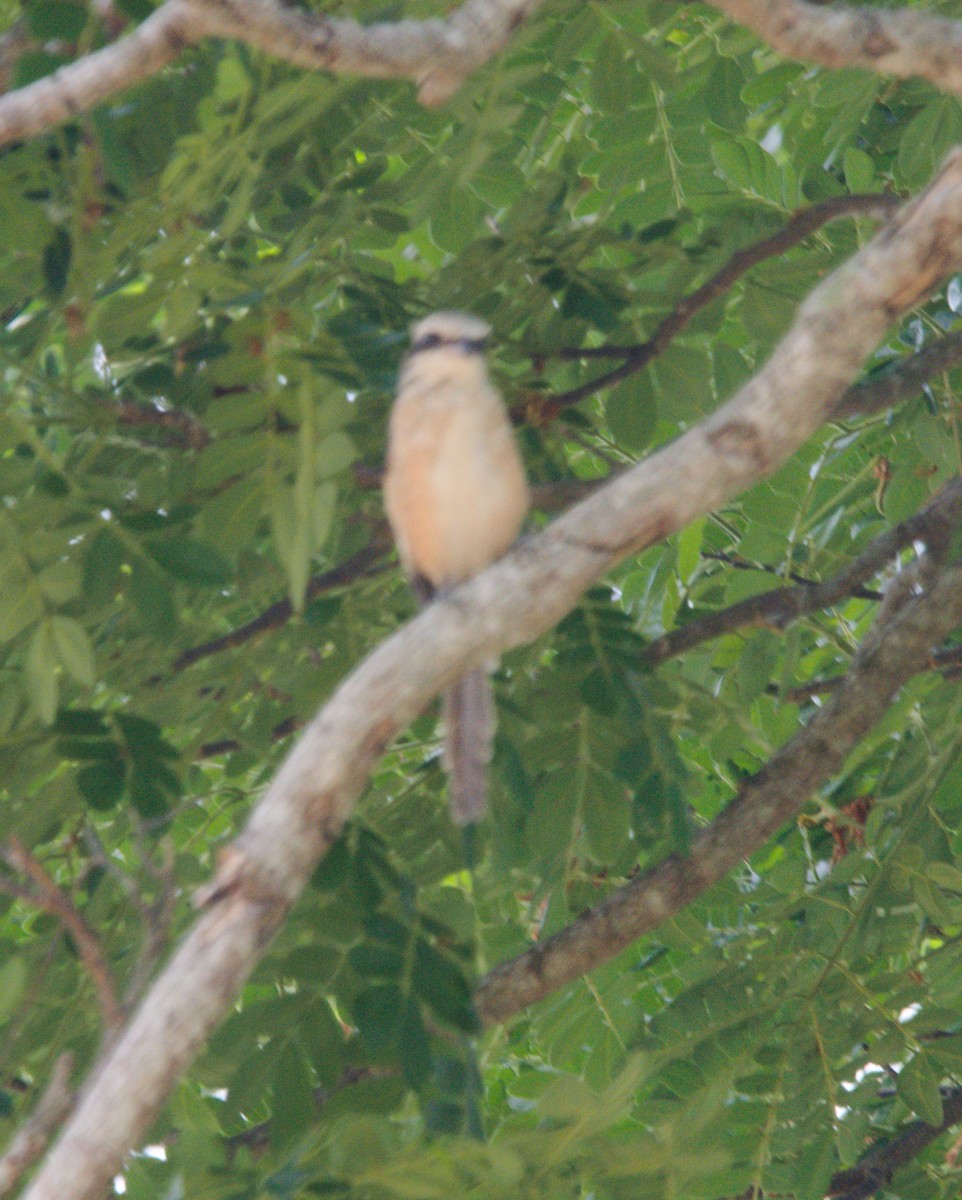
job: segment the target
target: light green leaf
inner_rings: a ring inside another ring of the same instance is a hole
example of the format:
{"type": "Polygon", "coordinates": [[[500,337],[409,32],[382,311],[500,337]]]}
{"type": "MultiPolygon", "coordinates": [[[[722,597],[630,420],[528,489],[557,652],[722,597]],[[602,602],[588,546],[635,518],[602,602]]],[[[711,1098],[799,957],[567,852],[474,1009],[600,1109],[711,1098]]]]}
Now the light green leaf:
{"type": "Polygon", "coordinates": [[[0,1023],[4,1022],[16,1009],[25,990],[27,979],[27,971],[25,962],[22,956],[14,955],[7,958],[0,966],[0,1023]]]}
{"type": "Polygon", "coordinates": [[[942,1102],[939,1089],[939,1079],[925,1054],[920,1051],[907,1063],[899,1073],[896,1080],[896,1089],[899,1096],[912,1112],[931,1125],[938,1126],[942,1121],[942,1102]]]}
{"type": "Polygon", "coordinates": [[[28,648],[25,663],[25,675],[28,697],[41,720],[46,724],[52,724],[56,716],[59,693],[58,669],[59,659],[54,643],[52,627],[49,621],[43,621],[33,632],[28,648]]]}
{"type": "Polygon", "coordinates": [[[57,655],[64,670],[83,686],[92,686],[96,681],[96,666],[94,652],[89,637],[81,624],[73,618],[56,615],[50,619],[50,626],[57,655]]]}

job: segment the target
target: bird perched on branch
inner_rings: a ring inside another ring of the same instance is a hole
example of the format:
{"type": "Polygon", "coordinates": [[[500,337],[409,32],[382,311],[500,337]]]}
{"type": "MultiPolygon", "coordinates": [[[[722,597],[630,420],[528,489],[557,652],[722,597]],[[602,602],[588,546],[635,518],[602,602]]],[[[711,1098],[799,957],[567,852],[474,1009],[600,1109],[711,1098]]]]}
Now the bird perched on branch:
{"type": "MultiPolygon", "coordinates": [[[[411,348],[401,368],[397,395],[391,414],[384,496],[402,564],[422,600],[469,579],[506,552],[518,535],[530,505],[527,481],[502,398],[489,379],[484,354],[490,327],[472,314],[440,311],[413,325],[411,348]]],[[[485,668],[476,668],[454,683],[442,698],[445,733],[444,765],[449,777],[449,803],[453,821],[462,826],[480,821],[486,811],[486,775],[492,749],[494,718],[490,679],[485,668]]]]}

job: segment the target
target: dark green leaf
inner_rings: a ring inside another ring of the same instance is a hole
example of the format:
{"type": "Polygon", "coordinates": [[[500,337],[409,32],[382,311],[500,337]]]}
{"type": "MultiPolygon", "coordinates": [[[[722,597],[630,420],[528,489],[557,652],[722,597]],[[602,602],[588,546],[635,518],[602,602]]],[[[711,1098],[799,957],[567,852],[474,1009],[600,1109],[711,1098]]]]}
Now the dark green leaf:
{"type": "Polygon", "coordinates": [[[126,779],[126,770],[123,761],[117,757],[82,769],[76,774],[77,788],[93,809],[109,810],[119,802],[124,790],[126,779]]]}
{"type": "Polygon", "coordinates": [[[401,992],[397,986],[389,984],[366,988],[355,997],[352,1005],[355,1020],[362,1037],[372,1051],[379,1052],[394,1044],[399,1033],[403,1003],[401,992]]]}
{"type": "Polygon", "coordinates": [[[151,540],[146,545],[154,559],[168,573],[187,582],[204,586],[220,587],[229,582],[232,575],[230,564],[213,546],[199,540],[186,538],[169,538],[162,540],[151,540]]]}

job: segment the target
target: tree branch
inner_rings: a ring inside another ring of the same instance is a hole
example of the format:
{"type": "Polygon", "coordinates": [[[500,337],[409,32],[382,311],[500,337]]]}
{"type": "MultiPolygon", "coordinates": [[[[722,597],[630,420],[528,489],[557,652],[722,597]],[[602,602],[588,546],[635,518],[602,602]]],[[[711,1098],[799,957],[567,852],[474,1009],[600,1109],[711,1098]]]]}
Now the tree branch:
{"type": "Polygon", "coordinates": [[[839,1171],[832,1176],[826,1195],[841,1200],[866,1200],[888,1184],[896,1170],[907,1165],[933,1141],[962,1119],[962,1089],[951,1089],[943,1098],[943,1121],[938,1127],[920,1120],[911,1123],[896,1137],[873,1146],[854,1167],[839,1171]]]}
{"type": "Polygon", "coordinates": [[[708,0],[712,6],[755,32],[781,54],[832,68],[859,67],[900,78],[924,78],[943,91],[962,94],[962,24],[913,9],[892,9],[836,6],[797,0],[708,0]]]}
{"type": "MultiPolygon", "coordinates": [[[[263,632],[283,626],[293,616],[293,606],[288,598],[271,605],[250,621],[219,637],[189,648],[176,658],[172,670],[178,672],[212,655],[245,644],[263,632]]],[[[393,545],[385,523],[381,523],[374,531],[368,544],[329,571],[313,576],[308,583],[305,598],[308,603],[326,592],[346,585],[371,572],[393,545]]]]}
{"type": "Polygon", "coordinates": [[[117,997],[113,979],[105,954],[98,938],[68,897],[49,875],[39,861],[30,854],[15,835],[10,835],[1,855],[9,865],[30,880],[36,890],[24,893],[24,899],[58,918],[75,942],[79,956],[93,983],[99,1002],[105,1039],[109,1039],[120,1028],[126,1015],[117,997]]]}
{"type": "Polygon", "coordinates": [[[407,20],[362,25],[352,19],[319,15],[272,0],[167,0],[120,41],[86,55],[45,77],[0,98],[0,145],[34,136],[94,107],[117,93],[152,76],[178,58],[185,49],[210,36],[238,39],[298,66],[366,77],[410,79],[416,83],[424,105],[441,105],[479,67],[507,44],[512,34],[544,0],[467,0],[445,19],[407,20]]]}
{"type": "Polygon", "coordinates": [[[873,577],[900,551],[914,542],[934,536],[941,541],[947,528],[958,524],[962,518],[962,477],[957,476],[949,481],[926,506],[917,513],[879,536],[841,572],[824,583],[808,583],[791,588],[783,587],[744,600],[670,631],[649,644],[642,657],[646,665],[653,666],[706,641],[746,626],[782,629],[805,614],[828,607],[852,595],[864,581],[873,577]]]}
{"type": "Polygon", "coordinates": [[[888,218],[901,205],[898,197],[880,194],[835,197],[796,211],[775,234],[736,251],[719,271],[689,295],[682,299],[662,321],[650,339],[635,346],[607,346],[591,348],[572,348],[561,350],[557,356],[566,359],[581,359],[621,357],[623,362],[602,376],[545,400],[538,413],[544,421],[551,421],[565,408],[577,404],[601,389],[609,387],[642,369],[663,352],[699,311],[731,289],[735,282],[760,262],[782,254],[828,223],[849,216],[888,218]]]}
{"type": "MultiPolygon", "coordinates": [[[[838,675],[794,686],[784,690],[774,687],[771,694],[779,694],[784,699],[794,703],[803,703],[818,695],[824,695],[836,692],[843,683],[846,676],[838,675]]],[[[931,670],[939,671],[946,678],[957,678],[962,667],[962,647],[955,644],[935,649],[919,668],[919,672],[931,670]]]]}
{"type": "Polygon", "coordinates": [[[898,690],[926,661],[931,649],[962,621],[962,566],[957,564],[942,571],[924,595],[900,597],[894,613],[880,616],[831,703],[816,713],[809,724],[776,753],[759,773],[742,785],[738,795],[715,821],[695,837],[688,856],[675,855],[615,891],[607,900],[552,937],[518,957],[494,968],[481,982],[476,994],[476,1009],[485,1024],[501,1022],[616,955],[696,899],[754,851],[807,804],[813,792],[841,767],[848,753],[885,712],[898,690]]]}
{"type": "Polygon", "coordinates": [[[837,418],[842,419],[857,415],[866,415],[889,409],[918,394],[924,384],[935,375],[948,370],[962,362],[962,333],[953,333],[933,342],[917,353],[857,383],[847,391],[833,414],[837,418]]]}
{"type": "MultiPolygon", "coordinates": [[[[231,1002],[350,812],[353,801],[388,743],[448,684],[472,667],[546,632],[574,606],[584,589],[617,562],[713,509],[777,468],[824,421],[892,322],[962,262],[962,153],[954,153],[920,197],[904,207],[875,238],[813,291],[767,365],[716,413],[591,496],[468,583],[437,600],[374,651],[344,682],[304,731],[235,842],[222,854],[215,880],[198,899],[204,910],[89,1083],[71,1120],[26,1193],[26,1200],[64,1200],[66,1180],[74,1200],[100,1195],[231,1002]]],[[[910,618],[926,611],[927,592],[905,613],[905,648],[895,647],[873,695],[897,686],[899,668],[917,655],[910,618]]],[[[937,597],[942,621],[961,601],[958,580],[950,595],[937,597]]],[[[841,744],[831,729],[825,732],[826,751],[841,744]]],[[[854,714],[872,710],[870,700],[854,714]]]]}

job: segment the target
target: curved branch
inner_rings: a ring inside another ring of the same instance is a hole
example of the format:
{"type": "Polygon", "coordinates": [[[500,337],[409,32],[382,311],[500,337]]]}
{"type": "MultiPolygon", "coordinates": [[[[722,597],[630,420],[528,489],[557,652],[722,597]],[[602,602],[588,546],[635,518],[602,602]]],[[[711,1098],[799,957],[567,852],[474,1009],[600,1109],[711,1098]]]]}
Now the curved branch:
{"type": "Polygon", "coordinates": [[[94,107],[117,93],[158,73],[189,47],[210,36],[238,39],[301,67],[379,78],[407,78],[417,83],[422,103],[437,106],[451,96],[470,74],[506,45],[514,31],[544,0],[468,0],[445,19],[380,22],[365,26],[348,18],[319,16],[272,0],[167,0],[153,13],[120,41],[88,54],[45,77],[0,98],[0,145],[33,136],[94,107]]]}
{"type": "Polygon", "coordinates": [[[962,362],[962,333],[953,333],[933,342],[912,356],[899,361],[894,365],[857,383],[847,391],[833,414],[837,419],[883,411],[917,395],[924,384],[935,375],[948,370],[962,362]]]}
{"type": "MultiPolygon", "coordinates": [[[[926,192],[903,209],[876,238],[812,292],[768,364],[737,395],[709,418],[588,498],[467,584],[440,598],[373,652],[344,682],[307,727],[233,845],[222,855],[217,876],[199,900],[205,909],[87,1085],[74,1115],[26,1193],[26,1200],[64,1200],[66,1179],[75,1200],[100,1195],[222,1016],[349,814],[352,804],[385,747],[439,691],[472,667],[546,632],[574,606],[584,589],[617,562],[729,499],[778,467],[824,421],[892,322],[962,261],[962,152],[949,158],[926,192]]],[[[895,650],[878,694],[893,681],[908,652],[895,650]]],[[[957,580],[951,596],[939,597],[942,618],[961,600],[957,580]]],[[[924,594],[905,616],[924,611],[924,594]]]]}
{"type": "Polygon", "coordinates": [[[888,218],[902,204],[898,197],[881,194],[835,197],[796,211],[777,233],[736,251],[719,271],[689,295],[683,298],[662,321],[650,339],[635,346],[564,349],[558,356],[565,359],[622,358],[622,363],[602,376],[545,400],[538,410],[543,420],[551,420],[565,408],[577,404],[601,389],[609,387],[642,369],[663,352],[699,311],[724,294],[751,268],[772,257],[782,254],[828,223],[849,216],[888,218]]]}
{"type": "Polygon", "coordinates": [[[962,23],[912,9],[831,6],[806,0],[707,0],[714,7],[755,32],[782,55],[834,68],[859,67],[900,78],[924,78],[945,92],[962,93],[962,23]]]}

